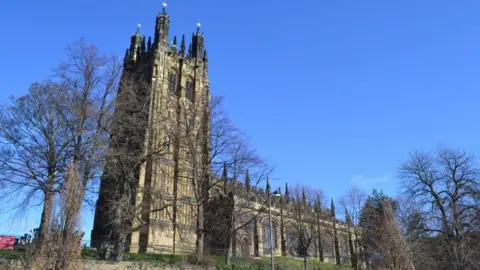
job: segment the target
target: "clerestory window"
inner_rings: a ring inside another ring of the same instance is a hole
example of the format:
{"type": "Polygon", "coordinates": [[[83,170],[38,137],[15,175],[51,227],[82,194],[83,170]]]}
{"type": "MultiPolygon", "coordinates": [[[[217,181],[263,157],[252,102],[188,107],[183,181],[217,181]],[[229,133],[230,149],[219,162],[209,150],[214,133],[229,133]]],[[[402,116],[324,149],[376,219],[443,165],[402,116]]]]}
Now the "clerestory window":
{"type": "Polygon", "coordinates": [[[194,97],[193,82],[191,81],[187,81],[186,86],[186,97],[189,101],[193,103],[194,101],[194,97]]]}
{"type": "Polygon", "coordinates": [[[164,138],[164,143],[163,148],[164,146],[164,151],[165,153],[169,153],[170,151],[170,141],[168,136],[166,134],[164,138]]]}
{"type": "Polygon", "coordinates": [[[175,94],[176,86],[177,75],[175,73],[171,72],[170,72],[168,76],[168,90],[170,94],[175,94]]]}

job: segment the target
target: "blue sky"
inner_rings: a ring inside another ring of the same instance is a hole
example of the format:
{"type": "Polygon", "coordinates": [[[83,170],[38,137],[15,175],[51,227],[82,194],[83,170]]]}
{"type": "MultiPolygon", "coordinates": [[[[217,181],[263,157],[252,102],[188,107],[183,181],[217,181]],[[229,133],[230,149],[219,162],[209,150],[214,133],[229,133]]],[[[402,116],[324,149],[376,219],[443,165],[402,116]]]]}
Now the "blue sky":
{"type": "MultiPolygon", "coordinates": [[[[171,19],[171,34],[191,36],[197,22],[201,22],[209,55],[209,67],[212,92],[225,97],[227,110],[236,125],[248,134],[254,147],[276,168],[273,184],[283,186],[285,182],[307,184],[324,190],[328,197],[339,198],[352,184],[369,191],[375,187],[394,195],[397,187],[395,179],[396,169],[412,150],[429,150],[440,144],[477,151],[479,134],[480,38],[480,1],[457,1],[421,0],[388,1],[264,0],[253,1],[187,0],[170,0],[168,9],[171,19]]],[[[19,95],[26,92],[30,83],[46,78],[63,57],[64,48],[82,37],[99,46],[102,51],[123,56],[138,22],[143,24],[142,33],[152,36],[156,14],[162,9],[160,0],[71,0],[17,1],[3,1],[0,5],[0,23],[3,27],[0,48],[0,103],[6,102],[9,95],[19,95]]],[[[0,213],[0,233],[20,233],[37,225],[39,209],[21,220],[11,223],[10,213],[0,213]]],[[[83,222],[88,238],[90,233],[92,214],[85,212],[83,222]]]]}

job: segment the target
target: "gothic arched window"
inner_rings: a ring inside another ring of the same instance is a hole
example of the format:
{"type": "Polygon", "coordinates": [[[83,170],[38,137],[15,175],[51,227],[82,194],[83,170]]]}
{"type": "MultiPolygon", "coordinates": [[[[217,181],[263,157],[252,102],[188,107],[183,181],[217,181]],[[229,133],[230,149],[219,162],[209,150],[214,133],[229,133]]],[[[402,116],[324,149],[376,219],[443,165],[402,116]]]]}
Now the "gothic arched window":
{"type": "Polygon", "coordinates": [[[251,247],[250,240],[246,236],[242,238],[240,246],[241,252],[241,254],[245,257],[251,256],[250,255],[250,245],[251,247]]]}
{"type": "Polygon", "coordinates": [[[170,143],[168,135],[165,135],[164,140],[164,150],[167,154],[170,150],[170,143]]]}
{"type": "Polygon", "coordinates": [[[335,260],[334,253],[334,244],[333,239],[334,241],[333,235],[328,231],[324,231],[323,235],[322,236],[324,257],[329,259],[330,260],[334,261],[335,260]]]}
{"type": "Polygon", "coordinates": [[[349,257],[349,246],[348,237],[344,235],[339,235],[339,250],[342,263],[344,262],[348,262],[350,258],[349,257]]]}
{"type": "Polygon", "coordinates": [[[191,81],[187,81],[186,86],[186,97],[189,101],[193,103],[194,102],[194,98],[195,94],[194,96],[193,82],[191,81]]]}
{"type": "Polygon", "coordinates": [[[294,226],[290,224],[289,224],[285,226],[285,241],[286,249],[289,255],[293,255],[296,254],[298,245],[298,239],[296,231],[294,226]]]}
{"type": "Polygon", "coordinates": [[[270,231],[270,229],[269,220],[265,218],[262,223],[263,231],[262,230],[263,240],[263,249],[264,247],[263,253],[266,254],[270,254],[271,249],[270,247],[272,243],[272,248],[275,250],[277,247],[277,228],[276,223],[272,221],[272,231],[270,231]],[[272,240],[270,243],[270,239],[272,235],[273,236],[272,240]]]}
{"type": "Polygon", "coordinates": [[[169,72],[168,77],[168,90],[170,94],[175,94],[176,85],[177,75],[173,72],[169,72]]]}

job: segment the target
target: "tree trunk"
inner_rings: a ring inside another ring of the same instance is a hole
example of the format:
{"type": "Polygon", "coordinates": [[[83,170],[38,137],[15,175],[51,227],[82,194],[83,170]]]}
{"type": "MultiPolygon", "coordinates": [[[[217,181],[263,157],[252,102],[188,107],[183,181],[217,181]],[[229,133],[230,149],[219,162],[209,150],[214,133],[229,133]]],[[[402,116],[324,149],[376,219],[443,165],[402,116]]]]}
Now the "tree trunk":
{"type": "Polygon", "coordinates": [[[334,238],[334,242],[335,254],[336,264],[339,265],[341,264],[341,260],[339,248],[339,243],[337,233],[335,232],[334,238]]]}
{"type": "Polygon", "coordinates": [[[318,246],[318,251],[319,259],[322,263],[324,261],[323,246],[321,233],[320,222],[319,223],[320,218],[318,214],[317,215],[317,232],[318,238],[317,236],[318,246]]]}
{"type": "Polygon", "coordinates": [[[118,239],[115,243],[113,258],[116,261],[122,261],[123,259],[123,255],[125,248],[125,237],[118,237],[121,239],[118,239]]]}
{"type": "Polygon", "coordinates": [[[177,211],[178,207],[177,206],[178,192],[179,170],[179,142],[178,144],[179,139],[175,137],[174,160],[173,185],[173,192],[172,213],[173,238],[172,249],[172,253],[176,255],[176,248],[177,228],[177,211]]]}
{"type": "Polygon", "coordinates": [[[233,187],[232,195],[232,199],[230,207],[231,211],[232,211],[230,217],[228,229],[227,246],[226,244],[227,249],[226,256],[226,264],[230,266],[233,250],[233,244],[235,240],[235,246],[236,244],[236,229],[235,224],[234,209],[235,205],[233,191],[234,193],[234,189],[233,187]]]}
{"type": "Polygon", "coordinates": [[[230,230],[229,236],[227,238],[227,243],[226,248],[227,246],[226,257],[226,264],[229,265],[231,264],[232,250],[232,235],[233,235],[231,231],[230,230]]]}
{"type": "Polygon", "coordinates": [[[204,241],[205,237],[204,224],[204,208],[203,204],[199,204],[201,205],[197,205],[197,229],[196,250],[196,256],[197,262],[201,262],[203,261],[204,249],[204,241]]]}
{"type": "Polygon", "coordinates": [[[253,219],[254,229],[253,235],[254,241],[254,255],[255,257],[259,257],[259,243],[258,226],[258,221],[256,217],[253,219]]]}
{"type": "Polygon", "coordinates": [[[338,235],[337,231],[335,217],[333,220],[334,242],[334,249],[336,264],[339,265],[341,264],[341,260],[340,256],[339,247],[338,235]]]}
{"type": "Polygon", "coordinates": [[[286,248],[285,231],[284,226],[283,209],[283,200],[281,197],[280,212],[280,225],[281,243],[281,252],[282,256],[286,256],[286,248]]]}
{"type": "Polygon", "coordinates": [[[355,251],[353,241],[351,232],[348,233],[348,238],[350,253],[350,258],[351,264],[353,269],[357,269],[358,260],[357,259],[357,255],[355,251]]]}
{"type": "Polygon", "coordinates": [[[180,100],[181,84],[182,76],[183,60],[180,60],[179,67],[179,75],[176,83],[177,87],[176,91],[177,95],[176,114],[176,127],[174,137],[173,160],[174,161],[173,182],[173,194],[172,213],[173,235],[172,251],[174,255],[176,252],[177,220],[177,213],[178,187],[178,183],[180,179],[179,163],[180,157],[180,149],[181,145],[180,140],[184,134],[181,134],[181,117],[182,109],[180,100]]]}
{"type": "Polygon", "coordinates": [[[304,270],[307,270],[307,254],[305,251],[304,260],[304,270]]]}
{"type": "Polygon", "coordinates": [[[53,194],[48,191],[45,195],[45,199],[42,213],[39,231],[39,235],[37,244],[38,244],[39,249],[41,249],[44,241],[49,231],[53,204],[53,194]]]}

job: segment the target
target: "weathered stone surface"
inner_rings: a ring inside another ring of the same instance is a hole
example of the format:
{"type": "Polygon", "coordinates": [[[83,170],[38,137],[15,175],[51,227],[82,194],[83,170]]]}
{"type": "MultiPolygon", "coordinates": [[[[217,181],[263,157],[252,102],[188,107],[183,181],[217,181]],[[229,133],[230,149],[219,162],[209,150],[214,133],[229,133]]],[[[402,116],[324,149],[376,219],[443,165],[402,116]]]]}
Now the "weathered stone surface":
{"type": "MultiPolygon", "coordinates": [[[[116,262],[106,261],[84,260],[82,269],[89,270],[131,270],[135,269],[142,270],[214,270],[214,267],[203,267],[192,265],[185,264],[183,265],[162,265],[153,263],[145,262],[116,262]]],[[[0,262],[0,270],[21,270],[25,269],[20,261],[12,260],[8,260],[2,259],[0,262]]]]}
{"type": "Polygon", "coordinates": [[[212,270],[215,268],[209,268],[190,265],[173,266],[157,265],[153,264],[155,263],[141,262],[121,262],[117,263],[105,261],[84,261],[84,269],[101,270],[127,270],[131,269],[152,270],[212,270]]]}
{"type": "MultiPolygon", "coordinates": [[[[146,48],[142,47],[146,37],[138,31],[132,38],[131,46],[125,57],[121,85],[132,85],[136,92],[137,99],[127,103],[124,107],[118,106],[115,113],[121,115],[131,115],[132,108],[141,108],[133,118],[140,119],[139,125],[126,125],[113,134],[110,143],[111,150],[122,152],[127,144],[129,153],[157,153],[140,165],[132,164],[134,178],[116,174],[116,160],[106,164],[113,164],[112,168],[105,166],[97,204],[90,246],[98,248],[105,242],[111,241],[113,228],[109,204],[125,191],[115,192],[116,188],[123,185],[128,179],[137,189],[137,195],[134,200],[136,214],[128,216],[124,223],[135,228],[147,223],[141,230],[134,230],[127,239],[127,249],[131,252],[182,253],[191,253],[195,247],[195,229],[196,220],[193,210],[196,204],[193,184],[188,180],[192,170],[192,158],[196,158],[199,165],[209,159],[208,148],[187,140],[185,123],[180,127],[183,118],[191,116],[194,123],[191,127],[200,128],[208,136],[210,124],[203,115],[210,106],[210,93],[208,73],[208,60],[204,50],[204,37],[199,31],[192,37],[190,49],[187,53],[184,39],[179,51],[176,45],[169,44],[170,18],[165,10],[157,18],[154,42],[146,48]],[[158,209],[163,205],[172,205],[163,211],[148,212],[152,209],[158,209]],[[172,225],[173,211],[176,215],[176,227],[175,234],[172,225]],[[173,129],[180,133],[172,136],[173,129]],[[172,210],[175,201],[176,211],[172,210]]],[[[140,156],[131,159],[141,160],[140,156]]]]}

